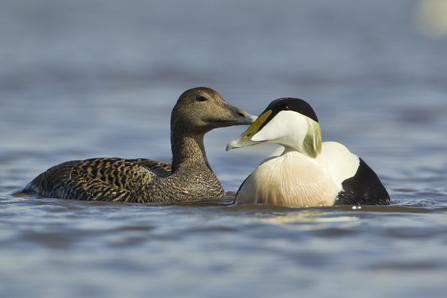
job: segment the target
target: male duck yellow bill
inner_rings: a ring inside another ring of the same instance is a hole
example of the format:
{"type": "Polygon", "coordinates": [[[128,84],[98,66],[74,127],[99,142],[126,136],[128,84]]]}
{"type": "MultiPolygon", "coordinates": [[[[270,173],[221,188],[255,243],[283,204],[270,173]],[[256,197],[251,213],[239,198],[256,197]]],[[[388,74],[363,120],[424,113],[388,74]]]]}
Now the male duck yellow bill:
{"type": "Polygon", "coordinates": [[[265,143],[274,143],[282,145],[264,160],[247,178],[240,187],[236,195],[235,203],[266,203],[287,206],[300,207],[346,205],[390,205],[390,198],[385,188],[376,174],[362,159],[352,153],[342,144],[335,142],[322,142],[320,126],[316,114],[310,105],[303,100],[295,98],[281,98],[272,102],[251,126],[237,139],[230,142],[227,146],[227,150],[265,143]]]}
{"type": "Polygon", "coordinates": [[[185,91],[179,98],[172,112],[171,119],[171,135],[172,165],[147,159],[99,158],[64,162],[51,168],[38,176],[26,186],[22,192],[43,195],[41,196],[69,199],[123,202],[159,202],[197,200],[220,198],[225,195],[223,188],[210,167],[206,155],[203,141],[205,133],[215,128],[228,126],[250,124],[254,122],[256,118],[242,110],[226,103],[217,92],[209,88],[201,87],[185,91]]]}

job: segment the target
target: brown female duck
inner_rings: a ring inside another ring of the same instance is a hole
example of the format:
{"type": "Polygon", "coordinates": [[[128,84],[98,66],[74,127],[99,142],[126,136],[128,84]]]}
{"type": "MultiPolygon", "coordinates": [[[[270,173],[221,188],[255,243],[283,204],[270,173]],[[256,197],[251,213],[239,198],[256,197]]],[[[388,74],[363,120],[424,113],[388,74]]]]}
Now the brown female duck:
{"type": "Polygon", "coordinates": [[[86,200],[122,202],[166,202],[222,198],[225,194],[222,186],[210,167],[206,156],[203,139],[206,133],[215,128],[237,125],[252,124],[256,118],[242,110],[226,103],[217,92],[209,88],[201,87],[185,91],[179,98],[171,114],[171,137],[172,165],[147,159],[96,158],[84,160],[68,161],[53,167],[38,176],[26,186],[22,192],[56,198],[86,200]]]}

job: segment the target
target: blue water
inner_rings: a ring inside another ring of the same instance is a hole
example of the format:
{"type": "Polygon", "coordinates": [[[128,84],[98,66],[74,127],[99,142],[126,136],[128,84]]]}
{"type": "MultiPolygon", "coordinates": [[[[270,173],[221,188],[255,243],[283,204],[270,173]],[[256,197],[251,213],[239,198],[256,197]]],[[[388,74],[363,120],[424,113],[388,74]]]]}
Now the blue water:
{"type": "Polygon", "coordinates": [[[421,21],[426,1],[326,1],[199,1],[33,1],[24,0],[0,2],[0,297],[239,297],[444,297],[446,292],[447,251],[447,37],[421,21]],[[245,130],[242,126],[211,131],[205,138],[209,162],[228,193],[226,199],[198,204],[121,204],[10,196],[44,170],[63,161],[95,157],[149,158],[170,162],[169,115],[179,95],[188,88],[207,85],[220,93],[226,101],[256,115],[274,99],[286,96],[303,98],[313,106],[319,118],[324,140],[340,141],[374,168],[391,195],[392,206],[352,208],[344,207],[298,209],[270,206],[229,205],[240,184],[275,146],[265,145],[224,152],[226,144],[245,130]]]}

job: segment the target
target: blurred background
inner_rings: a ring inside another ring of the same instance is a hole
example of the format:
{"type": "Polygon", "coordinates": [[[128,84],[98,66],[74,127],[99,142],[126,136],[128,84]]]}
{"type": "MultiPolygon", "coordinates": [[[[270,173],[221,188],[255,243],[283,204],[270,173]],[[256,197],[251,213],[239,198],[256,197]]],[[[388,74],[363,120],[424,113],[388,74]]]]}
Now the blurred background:
{"type": "MultiPolygon", "coordinates": [[[[155,135],[148,127],[159,124],[163,138],[161,142],[170,141],[166,137],[169,113],[182,91],[197,86],[208,86],[218,90],[227,101],[257,115],[271,100],[284,96],[300,97],[310,102],[322,121],[323,133],[348,135],[352,126],[373,130],[377,124],[381,134],[387,134],[379,122],[398,120],[407,125],[417,122],[430,122],[445,116],[447,80],[447,5],[445,0],[347,1],[258,1],[137,1],[86,1],[52,0],[32,1],[3,1],[0,5],[0,96],[2,148],[18,150],[58,147],[62,149],[81,150],[92,146],[90,154],[119,154],[121,150],[102,148],[96,152],[97,139],[107,139],[106,135],[127,145],[125,152],[129,155],[146,153],[135,148],[147,147],[146,139],[155,135]],[[96,136],[87,141],[89,133],[96,136]]],[[[405,138],[405,132],[400,131],[391,138],[405,138]]]]}
{"type": "MultiPolygon", "coordinates": [[[[0,3],[0,158],[6,163],[24,161],[28,172],[36,160],[38,169],[30,173],[29,180],[44,168],[65,160],[100,156],[145,157],[169,160],[169,122],[170,112],[180,94],[188,88],[206,86],[216,89],[228,102],[257,115],[274,99],[286,96],[299,97],[308,101],[316,111],[322,127],[324,140],[334,140],[344,143],[354,152],[386,171],[401,169],[402,162],[412,158],[415,166],[438,166],[440,156],[445,166],[447,95],[447,0],[310,1],[199,1],[119,1],[19,0],[0,3]]],[[[251,156],[260,150],[264,156],[266,148],[258,146],[225,154],[223,150],[227,142],[240,135],[242,128],[230,128],[212,133],[206,138],[209,155],[222,163],[214,170],[225,176],[225,164],[237,167],[241,155],[251,156]]],[[[257,156],[248,167],[254,167],[260,160],[257,156]]]]}

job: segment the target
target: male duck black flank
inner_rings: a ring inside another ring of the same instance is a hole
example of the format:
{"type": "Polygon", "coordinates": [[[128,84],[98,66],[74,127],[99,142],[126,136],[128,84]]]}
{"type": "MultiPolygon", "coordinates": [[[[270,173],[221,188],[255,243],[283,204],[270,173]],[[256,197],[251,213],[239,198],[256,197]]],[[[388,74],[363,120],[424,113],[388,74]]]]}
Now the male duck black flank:
{"type": "Polygon", "coordinates": [[[295,98],[281,98],[272,102],[249,128],[237,139],[230,142],[226,150],[266,143],[275,143],[282,146],[269,155],[247,178],[240,187],[235,198],[235,203],[266,203],[296,207],[328,206],[339,205],[390,205],[390,198],[385,188],[376,174],[362,159],[352,153],[342,144],[335,142],[322,142],[320,126],[316,114],[310,105],[303,100],[295,98]]]}
{"type": "Polygon", "coordinates": [[[218,93],[210,88],[202,87],[185,91],[179,98],[171,114],[171,138],[172,164],[144,159],[98,158],[83,160],[70,161],[54,166],[38,176],[24,188],[22,192],[56,198],[121,202],[166,202],[192,200],[214,199],[223,197],[225,193],[222,186],[210,167],[206,156],[203,139],[206,133],[215,128],[237,125],[248,125],[254,122],[256,118],[242,110],[226,103],[218,93]]]}

